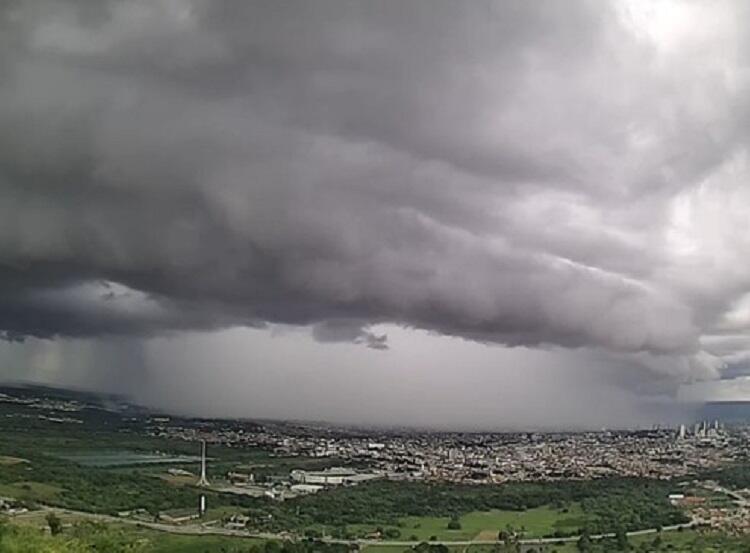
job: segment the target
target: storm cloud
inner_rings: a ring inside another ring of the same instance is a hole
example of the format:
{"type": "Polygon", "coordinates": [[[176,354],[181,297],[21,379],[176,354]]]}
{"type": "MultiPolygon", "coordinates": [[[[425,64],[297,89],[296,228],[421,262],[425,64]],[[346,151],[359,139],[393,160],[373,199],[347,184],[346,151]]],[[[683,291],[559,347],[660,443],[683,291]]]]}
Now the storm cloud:
{"type": "Polygon", "coordinates": [[[740,24],[749,16],[746,2],[591,2],[314,1],[59,1],[3,3],[0,9],[0,328],[7,339],[125,335],[150,337],[182,331],[279,324],[311,326],[314,338],[324,342],[352,341],[386,350],[387,338],[369,327],[389,323],[505,346],[584,348],[604,351],[648,371],[688,380],[744,373],[750,354],[750,231],[749,227],[750,43],[740,24]]]}

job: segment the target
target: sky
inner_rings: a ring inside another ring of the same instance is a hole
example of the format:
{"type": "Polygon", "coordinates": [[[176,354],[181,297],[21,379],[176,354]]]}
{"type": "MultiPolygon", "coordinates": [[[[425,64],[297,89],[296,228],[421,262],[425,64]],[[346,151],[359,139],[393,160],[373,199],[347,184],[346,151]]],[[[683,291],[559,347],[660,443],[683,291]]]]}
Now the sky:
{"type": "Polygon", "coordinates": [[[750,156],[750,33],[742,24],[750,15],[745,1],[518,1],[376,0],[372,1],[12,0],[0,3],[0,379],[32,381],[128,394],[141,403],[189,414],[304,419],[363,424],[505,429],[645,425],[684,418],[687,404],[707,399],[750,399],[750,156]]]}

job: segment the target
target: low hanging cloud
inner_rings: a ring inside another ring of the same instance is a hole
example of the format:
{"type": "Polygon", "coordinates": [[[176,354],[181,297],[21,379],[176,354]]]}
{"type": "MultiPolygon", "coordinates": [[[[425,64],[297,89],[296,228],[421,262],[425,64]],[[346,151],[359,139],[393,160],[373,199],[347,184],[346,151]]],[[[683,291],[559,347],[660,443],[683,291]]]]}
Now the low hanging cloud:
{"type": "Polygon", "coordinates": [[[738,22],[748,15],[744,2],[410,2],[130,1],[5,2],[0,8],[0,329],[4,338],[159,334],[182,330],[282,324],[309,325],[318,341],[355,341],[377,349],[387,349],[387,338],[371,333],[368,325],[389,322],[490,343],[531,346],[587,347],[628,354],[681,357],[678,372],[715,375],[724,358],[744,359],[747,342],[721,338],[748,331],[745,297],[750,291],[748,158],[750,45],[738,22]]]}
{"type": "Polygon", "coordinates": [[[368,329],[361,322],[344,320],[329,320],[314,325],[312,331],[312,335],[318,342],[345,342],[363,344],[372,349],[384,350],[388,349],[387,334],[377,334],[368,329]]]}

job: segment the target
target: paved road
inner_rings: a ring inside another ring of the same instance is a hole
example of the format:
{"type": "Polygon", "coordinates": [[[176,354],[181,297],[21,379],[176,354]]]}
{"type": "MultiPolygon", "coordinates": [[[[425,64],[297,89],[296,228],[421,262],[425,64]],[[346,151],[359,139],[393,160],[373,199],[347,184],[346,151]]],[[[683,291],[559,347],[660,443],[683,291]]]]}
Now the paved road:
{"type": "MultiPolygon", "coordinates": [[[[47,506],[43,506],[42,510],[64,515],[70,515],[99,522],[126,524],[174,534],[191,535],[218,535],[234,537],[267,539],[276,540],[286,540],[291,538],[290,534],[256,533],[243,530],[235,530],[201,524],[194,524],[176,525],[157,522],[149,522],[47,506]]],[[[324,538],[320,541],[332,544],[356,544],[360,546],[376,545],[385,546],[397,546],[410,547],[421,543],[421,541],[379,540],[371,540],[365,539],[349,540],[329,538],[324,538]]],[[[523,545],[533,545],[550,544],[562,542],[576,542],[580,536],[571,537],[524,539],[518,541],[523,545]]],[[[436,541],[428,543],[459,546],[480,545],[494,545],[502,542],[498,540],[466,540],[454,541],[436,541]]],[[[689,528],[697,524],[694,520],[688,523],[664,527],[661,531],[674,531],[680,528],[689,528]]],[[[657,528],[650,528],[626,533],[630,536],[636,536],[658,533],[657,528]]],[[[592,539],[615,537],[614,533],[591,535],[592,539]]],[[[25,516],[34,515],[33,511],[25,516]]],[[[18,519],[26,515],[18,515],[18,519]]]]}
{"type": "MultiPolygon", "coordinates": [[[[323,539],[329,543],[345,543],[343,544],[355,543],[362,545],[405,546],[405,547],[417,545],[421,541],[397,541],[375,540],[345,540],[323,539]]],[[[571,537],[520,539],[519,543],[523,545],[531,545],[552,544],[562,542],[574,542],[578,540],[580,536],[571,536],[571,537]]],[[[466,540],[464,541],[442,541],[428,542],[430,543],[462,546],[467,545],[494,545],[502,542],[498,540],[466,540]]],[[[650,528],[636,531],[628,532],[627,536],[633,536],[653,534],[659,531],[655,528],[650,528]]],[[[661,531],[675,531],[681,528],[689,528],[693,526],[695,522],[688,523],[670,526],[661,528],[661,531]]],[[[598,539],[611,537],[615,537],[615,533],[606,533],[602,534],[590,535],[591,539],[598,539]]]]}
{"type": "Polygon", "coordinates": [[[750,502],[744,497],[737,492],[735,492],[719,485],[710,485],[704,484],[703,487],[707,490],[725,494],[733,500],[737,504],[742,507],[746,507],[750,506],[750,502]]]}

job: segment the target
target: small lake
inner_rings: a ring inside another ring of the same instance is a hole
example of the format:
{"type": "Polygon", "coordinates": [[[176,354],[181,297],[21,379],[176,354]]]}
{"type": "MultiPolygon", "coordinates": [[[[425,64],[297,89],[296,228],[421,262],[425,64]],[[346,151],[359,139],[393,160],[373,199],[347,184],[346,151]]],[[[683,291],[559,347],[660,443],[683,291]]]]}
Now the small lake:
{"type": "Polygon", "coordinates": [[[200,457],[196,456],[179,456],[157,453],[148,453],[125,450],[94,450],[88,451],[57,453],[56,456],[66,460],[71,461],[83,466],[96,467],[113,467],[146,464],[174,464],[195,463],[200,462],[200,457]]]}

